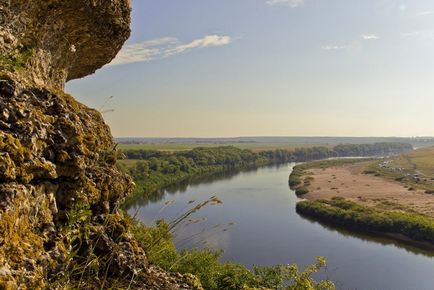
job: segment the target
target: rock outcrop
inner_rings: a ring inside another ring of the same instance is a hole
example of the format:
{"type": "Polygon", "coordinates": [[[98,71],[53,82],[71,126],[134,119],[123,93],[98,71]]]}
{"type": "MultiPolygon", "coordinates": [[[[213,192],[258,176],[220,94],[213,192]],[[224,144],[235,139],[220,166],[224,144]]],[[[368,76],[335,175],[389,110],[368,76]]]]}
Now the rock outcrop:
{"type": "Polygon", "coordinates": [[[108,127],[104,122],[100,113],[81,104],[62,91],[66,81],[88,75],[113,59],[129,35],[130,3],[126,0],[54,0],[38,1],[16,0],[0,0],[0,220],[0,289],[62,289],[66,287],[81,289],[123,288],[138,289],[194,289],[195,278],[167,272],[148,264],[144,250],[134,238],[129,229],[130,225],[119,211],[119,207],[132,188],[132,179],[115,169],[117,150],[108,127]]]}
{"type": "Polygon", "coordinates": [[[111,61],[120,49],[130,33],[130,4],[128,0],[76,0],[72,1],[56,0],[33,1],[23,0],[0,0],[0,23],[2,30],[0,37],[0,50],[2,57],[19,58],[24,56],[21,65],[25,66],[26,70],[15,71],[15,76],[21,76],[21,81],[32,82],[39,86],[49,86],[53,88],[63,88],[65,81],[86,76],[111,61]]]}

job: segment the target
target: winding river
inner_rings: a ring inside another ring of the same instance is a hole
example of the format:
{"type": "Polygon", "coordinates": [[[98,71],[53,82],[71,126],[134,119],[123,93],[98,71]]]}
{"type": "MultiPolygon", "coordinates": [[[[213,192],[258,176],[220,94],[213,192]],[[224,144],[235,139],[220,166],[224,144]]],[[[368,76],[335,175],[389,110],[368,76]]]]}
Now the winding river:
{"type": "Polygon", "coordinates": [[[224,203],[217,205],[211,205],[202,209],[175,231],[175,241],[178,248],[207,247],[223,250],[223,259],[241,263],[247,266],[258,265],[290,264],[296,263],[303,267],[314,262],[315,256],[326,256],[329,265],[316,278],[328,278],[335,282],[338,289],[415,289],[419,290],[434,289],[434,252],[418,249],[411,245],[369,235],[351,232],[318,223],[299,216],[294,209],[297,199],[293,191],[289,189],[287,180],[294,164],[277,167],[266,167],[244,172],[232,172],[195,179],[171,187],[156,194],[152,200],[139,200],[128,209],[128,213],[150,225],[157,219],[172,220],[191,207],[190,201],[203,201],[215,195],[224,203]]]}

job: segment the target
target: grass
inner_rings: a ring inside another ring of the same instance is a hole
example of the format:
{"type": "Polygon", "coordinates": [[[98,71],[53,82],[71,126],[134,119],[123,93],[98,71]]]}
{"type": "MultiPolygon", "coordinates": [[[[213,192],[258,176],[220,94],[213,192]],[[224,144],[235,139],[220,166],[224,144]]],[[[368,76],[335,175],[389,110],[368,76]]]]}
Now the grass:
{"type": "Polygon", "coordinates": [[[219,201],[212,198],[207,201],[193,205],[192,209],[181,215],[171,223],[167,223],[161,220],[156,222],[156,227],[147,227],[141,223],[130,218],[130,222],[133,226],[133,234],[141,243],[150,262],[168,271],[194,275],[198,277],[204,289],[214,290],[221,289],[231,290],[262,289],[279,289],[284,290],[307,289],[330,290],[335,288],[332,282],[325,280],[317,282],[311,277],[326,266],[326,260],[319,256],[316,263],[307,267],[302,271],[295,265],[279,265],[268,267],[254,266],[252,270],[240,264],[229,262],[224,263],[220,262],[222,252],[208,249],[197,249],[177,251],[172,238],[176,226],[184,221],[194,212],[205,206],[219,201]]]}
{"type": "Polygon", "coordinates": [[[408,154],[404,154],[397,157],[392,160],[397,165],[407,169],[412,170],[410,169],[416,170],[429,177],[434,177],[434,147],[429,147],[431,148],[426,148],[417,150],[408,154]]]}
{"type": "Polygon", "coordinates": [[[130,169],[135,168],[137,163],[140,160],[136,159],[125,159],[121,160],[117,160],[117,164],[119,164],[122,168],[123,169],[127,170],[130,169]]]}
{"type": "Polygon", "coordinates": [[[380,176],[388,179],[400,182],[409,188],[414,189],[422,189],[426,191],[426,193],[430,193],[434,192],[434,147],[433,147],[416,150],[408,154],[403,154],[376,162],[369,166],[365,172],[367,174],[372,174],[376,176],[380,176]],[[387,166],[382,166],[383,161],[388,162],[387,166]]]}
{"type": "Polygon", "coordinates": [[[302,187],[298,187],[295,191],[296,195],[299,196],[304,195],[308,193],[309,193],[309,189],[307,187],[303,186],[302,187]]]}
{"type": "Polygon", "coordinates": [[[351,164],[362,162],[371,161],[376,160],[377,159],[369,158],[336,158],[338,159],[333,159],[317,161],[305,163],[300,165],[296,166],[297,169],[304,170],[316,168],[319,169],[324,169],[332,167],[336,167],[351,164]]]}
{"type": "Polygon", "coordinates": [[[30,46],[28,46],[20,45],[17,50],[0,56],[0,66],[1,66],[9,70],[23,70],[25,67],[28,61],[33,57],[36,52],[34,48],[30,46]]]}

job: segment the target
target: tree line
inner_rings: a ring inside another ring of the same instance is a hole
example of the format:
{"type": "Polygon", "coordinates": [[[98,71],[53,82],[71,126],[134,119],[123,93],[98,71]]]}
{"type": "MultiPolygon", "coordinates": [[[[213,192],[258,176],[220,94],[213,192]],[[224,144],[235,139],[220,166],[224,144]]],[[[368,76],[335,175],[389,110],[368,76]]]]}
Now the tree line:
{"type": "Polygon", "coordinates": [[[228,168],[233,168],[254,165],[259,165],[289,162],[302,162],[337,157],[353,157],[382,156],[396,154],[406,152],[413,150],[412,145],[403,143],[377,143],[373,144],[352,144],[338,145],[332,148],[321,146],[302,148],[291,150],[280,149],[256,152],[246,149],[242,149],[232,146],[225,146],[209,148],[201,147],[196,148],[189,151],[173,152],[167,152],[152,150],[131,149],[123,152],[127,159],[142,160],[136,164],[140,173],[145,173],[149,171],[160,171],[167,174],[175,173],[180,171],[189,173],[197,171],[202,167],[213,166],[222,166],[228,168]]]}
{"type": "Polygon", "coordinates": [[[348,145],[339,145],[332,148],[321,146],[288,150],[279,149],[266,151],[256,152],[246,149],[242,149],[232,146],[210,147],[199,147],[189,151],[173,152],[167,152],[152,150],[131,149],[123,152],[127,159],[133,159],[135,162],[119,162],[118,166],[133,177],[137,185],[134,194],[143,193],[148,194],[169,185],[197,175],[210,174],[227,170],[242,169],[273,164],[280,164],[288,162],[302,162],[336,157],[388,155],[412,150],[412,146],[408,144],[396,143],[378,143],[376,144],[348,145]]]}

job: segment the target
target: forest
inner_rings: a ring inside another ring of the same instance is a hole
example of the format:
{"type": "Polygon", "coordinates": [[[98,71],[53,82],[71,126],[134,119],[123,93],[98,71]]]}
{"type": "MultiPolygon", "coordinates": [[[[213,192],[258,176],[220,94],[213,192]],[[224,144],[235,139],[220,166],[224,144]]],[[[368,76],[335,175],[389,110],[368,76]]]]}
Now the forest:
{"type": "Polygon", "coordinates": [[[257,152],[232,146],[210,147],[199,147],[189,151],[171,152],[166,152],[155,150],[130,149],[122,152],[128,160],[122,160],[118,162],[119,168],[131,175],[136,183],[136,187],[132,197],[139,195],[146,195],[171,184],[182,181],[190,177],[236,169],[243,169],[275,164],[281,164],[289,162],[302,162],[337,157],[360,156],[381,156],[401,153],[412,150],[412,145],[403,143],[375,143],[377,144],[345,145],[338,145],[332,148],[320,146],[287,150],[280,149],[257,152]]]}

